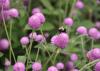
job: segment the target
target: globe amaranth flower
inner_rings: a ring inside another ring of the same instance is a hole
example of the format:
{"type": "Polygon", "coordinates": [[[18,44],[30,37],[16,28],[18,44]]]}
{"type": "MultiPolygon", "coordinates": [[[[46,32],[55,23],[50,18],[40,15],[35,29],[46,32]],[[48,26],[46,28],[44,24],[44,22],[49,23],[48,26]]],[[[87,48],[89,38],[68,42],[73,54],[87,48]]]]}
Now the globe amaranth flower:
{"type": "Polygon", "coordinates": [[[32,14],[41,13],[42,13],[40,8],[33,8],[32,10],[32,14]]]}
{"type": "Polygon", "coordinates": [[[95,66],[95,70],[94,68],[95,71],[100,71],[100,62],[97,62],[95,66]]]}
{"type": "Polygon", "coordinates": [[[61,62],[60,62],[56,64],[56,68],[59,70],[64,69],[64,64],[61,62]]]}
{"type": "Polygon", "coordinates": [[[8,49],[10,44],[8,40],[6,39],[1,39],[0,42],[0,50],[4,50],[8,49]]]}
{"type": "Polygon", "coordinates": [[[71,53],[70,59],[71,61],[76,62],[78,59],[78,55],[74,53],[72,55],[71,53]]]}
{"type": "Polygon", "coordinates": [[[40,43],[42,43],[46,41],[46,39],[43,35],[39,34],[40,35],[38,35],[33,39],[37,42],[40,43]]]}
{"type": "Polygon", "coordinates": [[[95,25],[96,28],[100,29],[100,21],[97,21],[95,25]]]}
{"type": "Polygon", "coordinates": [[[25,36],[20,39],[20,43],[23,45],[27,45],[29,42],[29,38],[26,36],[25,36]]]}
{"type": "Polygon", "coordinates": [[[13,8],[11,9],[9,9],[9,16],[16,18],[19,16],[19,13],[17,9],[13,8]]]}
{"type": "Polygon", "coordinates": [[[71,71],[80,71],[78,69],[74,69],[71,71]]]}
{"type": "Polygon", "coordinates": [[[100,33],[96,28],[90,28],[88,33],[91,38],[94,39],[98,39],[100,36],[99,37],[100,33]]]}
{"type": "Polygon", "coordinates": [[[54,66],[50,66],[47,71],[60,71],[54,66]]]}
{"type": "Polygon", "coordinates": [[[35,71],[41,71],[42,69],[42,64],[38,62],[34,62],[32,65],[32,70],[35,71]]]}
{"type": "Polygon", "coordinates": [[[8,10],[4,10],[0,12],[0,20],[9,20],[10,19],[9,12],[8,10]]]}
{"type": "Polygon", "coordinates": [[[100,48],[93,48],[95,49],[91,49],[87,54],[87,58],[90,60],[92,60],[99,59],[100,57],[100,48]]]}
{"type": "Polygon", "coordinates": [[[20,62],[16,62],[13,67],[13,71],[25,71],[25,67],[24,63],[20,62]]]}
{"type": "Polygon", "coordinates": [[[69,40],[69,37],[67,33],[61,33],[57,35],[54,35],[51,39],[51,43],[61,48],[65,48],[68,44],[69,40]]]}
{"type": "Polygon", "coordinates": [[[68,61],[66,64],[66,70],[70,71],[70,70],[74,69],[74,63],[72,61],[68,61]]]}
{"type": "Polygon", "coordinates": [[[37,33],[35,32],[33,32],[29,34],[29,38],[31,39],[35,39],[37,35],[37,33]]]}
{"type": "Polygon", "coordinates": [[[64,19],[64,24],[70,27],[74,24],[74,22],[72,18],[69,17],[64,19]]]}
{"type": "Polygon", "coordinates": [[[11,64],[11,62],[7,59],[5,59],[5,64],[4,62],[5,70],[6,71],[8,71],[8,69],[11,64]]]}
{"type": "Polygon", "coordinates": [[[77,1],[75,6],[77,7],[75,8],[82,9],[84,8],[84,3],[81,1],[79,0],[77,1]]]}
{"type": "Polygon", "coordinates": [[[82,35],[87,35],[87,28],[83,26],[79,26],[77,29],[77,32],[82,35]]]}
{"type": "Polygon", "coordinates": [[[10,5],[10,0],[0,0],[0,9],[4,8],[2,9],[4,10],[5,9],[9,9],[10,5]]]}

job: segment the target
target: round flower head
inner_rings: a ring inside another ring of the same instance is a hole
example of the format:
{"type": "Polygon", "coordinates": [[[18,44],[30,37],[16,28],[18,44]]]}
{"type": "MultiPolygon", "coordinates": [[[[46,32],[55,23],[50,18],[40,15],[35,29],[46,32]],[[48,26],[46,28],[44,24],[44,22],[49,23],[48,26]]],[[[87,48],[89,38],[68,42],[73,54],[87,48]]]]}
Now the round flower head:
{"type": "Polygon", "coordinates": [[[1,10],[0,16],[0,20],[4,20],[2,19],[6,20],[9,20],[10,19],[9,12],[8,10],[3,10],[2,12],[1,10]]]}
{"type": "Polygon", "coordinates": [[[60,69],[64,69],[64,64],[60,62],[56,64],[56,68],[60,70],[60,69]]]}
{"type": "Polygon", "coordinates": [[[95,59],[99,59],[100,57],[100,48],[94,48],[92,51],[92,55],[95,59]]]}
{"type": "Polygon", "coordinates": [[[77,32],[82,35],[86,35],[87,33],[87,28],[83,27],[85,26],[81,26],[77,28],[77,32]]]}
{"type": "Polygon", "coordinates": [[[42,69],[42,64],[38,62],[34,62],[32,65],[32,67],[33,71],[41,71],[42,69]]]}
{"type": "Polygon", "coordinates": [[[100,29],[100,21],[97,21],[95,27],[96,25],[96,28],[100,29]]]}
{"type": "Polygon", "coordinates": [[[41,22],[39,17],[35,15],[34,15],[30,17],[29,16],[28,25],[33,29],[39,29],[41,26],[41,22]]]}
{"type": "Polygon", "coordinates": [[[74,65],[73,62],[69,61],[68,61],[66,65],[66,70],[70,70],[69,71],[73,69],[74,69],[74,65]]]}
{"type": "Polygon", "coordinates": [[[58,69],[54,66],[50,66],[47,71],[58,71],[58,69]]]}
{"type": "Polygon", "coordinates": [[[1,39],[0,42],[0,50],[4,50],[8,49],[10,44],[8,40],[6,39],[1,39]]]}
{"type": "Polygon", "coordinates": [[[7,59],[5,59],[5,61],[4,65],[7,67],[11,65],[11,62],[7,59]]]}
{"type": "Polygon", "coordinates": [[[25,71],[25,66],[22,62],[18,62],[16,63],[15,63],[13,67],[13,71],[25,71]]]}
{"type": "Polygon", "coordinates": [[[13,17],[17,18],[19,15],[19,13],[17,9],[13,8],[9,10],[9,14],[12,18],[13,17]]]}
{"type": "Polygon", "coordinates": [[[37,35],[34,39],[35,41],[41,43],[45,42],[46,39],[45,38],[43,35],[37,35]]]}
{"type": "Polygon", "coordinates": [[[9,9],[10,5],[10,0],[0,0],[0,9],[3,9],[1,8],[5,9],[9,9]]]}
{"type": "Polygon", "coordinates": [[[97,62],[95,66],[95,71],[100,71],[100,62],[97,62]]]}
{"type": "Polygon", "coordinates": [[[29,42],[29,38],[26,36],[25,36],[20,39],[20,43],[23,45],[27,45],[29,42]]]}
{"type": "Polygon", "coordinates": [[[96,28],[90,28],[88,33],[92,39],[97,39],[99,32],[96,28]]]}
{"type": "Polygon", "coordinates": [[[40,21],[42,25],[45,21],[45,16],[41,13],[36,13],[35,16],[37,16],[40,20],[40,21]]]}
{"type": "Polygon", "coordinates": [[[41,12],[40,8],[33,8],[32,10],[32,14],[41,13],[41,12]]]}
{"type": "Polygon", "coordinates": [[[84,8],[84,3],[81,1],[77,1],[76,4],[76,8],[80,9],[84,8]]]}
{"type": "Polygon", "coordinates": [[[78,58],[77,54],[73,53],[70,57],[71,61],[75,62],[79,59],[78,58]]]}
{"type": "Polygon", "coordinates": [[[69,40],[69,37],[67,33],[61,33],[58,35],[56,35],[51,38],[51,43],[61,48],[65,48],[68,44],[69,40]]]}
{"type": "Polygon", "coordinates": [[[33,32],[29,34],[29,38],[31,39],[35,39],[37,35],[37,33],[35,32],[33,32]]]}
{"type": "Polygon", "coordinates": [[[72,24],[74,23],[72,18],[69,17],[64,19],[64,24],[70,27],[70,26],[74,25],[72,24]]]}

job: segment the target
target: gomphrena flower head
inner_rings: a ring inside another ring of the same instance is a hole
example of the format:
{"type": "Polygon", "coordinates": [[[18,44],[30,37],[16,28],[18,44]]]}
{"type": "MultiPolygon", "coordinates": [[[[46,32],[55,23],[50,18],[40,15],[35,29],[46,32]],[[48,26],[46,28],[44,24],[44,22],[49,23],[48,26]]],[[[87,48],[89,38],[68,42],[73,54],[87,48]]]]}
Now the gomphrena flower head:
{"type": "Polygon", "coordinates": [[[2,19],[6,20],[9,20],[10,19],[9,12],[8,10],[2,10],[0,13],[0,20],[4,20],[2,19]]]}
{"type": "Polygon", "coordinates": [[[77,32],[82,35],[87,35],[87,28],[83,26],[79,26],[77,29],[77,32]]]}
{"type": "Polygon", "coordinates": [[[0,50],[4,50],[8,49],[10,44],[8,40],[6,39],[1,39],[0,42],[0,50]]]}
{"type": "Polygon", "coordinates": [[[10,16],[15,18],[19,17],[19,13],[17,9],[13,8],[11,9],[9,9],[9,14],[10,16]]]}
{"type": "Polygon", "coordinates": [[[95,25],[96,28],[100,29],[100,21],[97,21],[95,25]]]}
{"type": "Polygon", "coordinates": [[[11,65],[11,62],[7,59],[5,59],[5,61],[4,65],[7,67],[11,65]]]}
{"type": "Polygon", "coordinates": [[[67,33],[61,33],[57,35],[54,35],[51,39],[51,43],[61,48],[65,48],[68,44],[69,40],[69,37],[67,33]]]}
{"type": "Polygon", "coordinates": [[[100,71],[100,62],[97,62],[95,66],[95,71],[100,71]]]}
{"type": "Polygon", "coordinates": [[[72,61],[68,61],[66,64],[66,70],[70,70],[69,71],[73,69],[74,69],[74,63],[72,61]]]}
{"type": "Polygon", "coordinates": [[[37,16],[40,20],[41,24],[43,24],[46,20],[44,15],[42,14],[44,13],[39,13],[39,12],[34,15],[37,16]]]}
{"type": "Polygon", "coordinates": [[[85,8],[84,7],[84,3],[82,1],[78,0],[76,3],[76,8],[81,9],[85,8]]]}
{"type": "Polygon", "coordinates": [[[99,59],[100,57],[100,48],[93,48],[95,49],[91,49],[87,54],[87,58],[90,60],[92,60],[99,59]]]}
{"type": "Polygon", "coordinates": [[[64,19],[64,24],[70,27],[74,24],[74,22],[72,18],[69,17],[64,19]]]}
{"type": "Polygon", "coordinates": [[[41,22],[39,17],[35,15],[31,15],[33,16],[29,17],[28,24],[32,29],[39,29],[41,26],[41,22]]]}
{"type": "Polygon", "coordinates": [[[0,0],[0,9],[4,8],[2,9],[4,10],[5,9],[9,9],[10,5],[10,0],[0,0]]]}
{"type": "Polygon", "coordinates": [[[99,31],[95,28],[90,28],[88,33],[91,38],[94,39],[98,39],[99,35],[99,31]]]}
{"type": "Polygon", "coordinates": [[[41,13],[41,9],[39,8],[33,8],[32,10],[32,14],[41,13]]]}
{"type": "Polygon", "coordinates": [[[27,45],[29,42],[29,38],[26,36],[25,36],[20,39],[20,43],[23,45],[27,45]]]}
{"type": "Polygon", "coordinates": [[[38,35],[33,39],[37,42],[40,43],[42,43],[46,41],[46,40],[44,36],[40,34],[38,35]]]}
{"type": "Polygon", "coordinates": [[[37,35],[37,33],[35,32],[33,32],[29,34],[29,38],[31,39],[35,39],[37,35]]]}
{"type": "Polygon", "coordinates": [[[42,64],[39,62],[33,62],[32,66],[32,70],[35,71],[41,71],[42,69],[42,64]]]}
{"type": "Polygon", "coordinates": [[[71,53],[70,59],[72,62],[76,62],[78,59],[78,55],[74,53],[72,55],[71,53]]]}
{"type": "Polygon", "coordinates": [[[21,62],[16,62],[13,67],[13,71],[25,71],[25,65],[21,62]]]}
{"type": "Polygon", "coordinates": [[[61,62],[60,62],[56,64],[56,68],[59,70],[64,69],[64,64],[61,62]]]}
{"type": "Polygon", "coordinates": [[[50,66],[47,71],[60,71],[54,66],[50,66]]]}

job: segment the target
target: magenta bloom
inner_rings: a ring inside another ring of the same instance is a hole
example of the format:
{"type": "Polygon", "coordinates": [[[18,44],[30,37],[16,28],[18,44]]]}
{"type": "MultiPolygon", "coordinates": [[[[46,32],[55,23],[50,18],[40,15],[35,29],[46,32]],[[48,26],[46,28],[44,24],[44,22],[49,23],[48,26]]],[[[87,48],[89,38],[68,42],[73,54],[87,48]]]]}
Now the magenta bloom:
{"type": "Polygon", "coordinates": [[[20,43],[23,45],[27,45],[29,42],[29,38],[26,36],[25,36],[20,39],[20,43]]]}
{"type": "Polygon", "coordinates": [[[34,39],[36,42],[41,43],[45,42],[46,40],[44,36],[42,35],[37,35],[34,39]]]}
{"type": "Polygon", "coordinates": [[[97,21],[95,27],[96,25],[96,28],[100,29],[100,21],[97,21]]]}
{"type": "Polygon", "coordinates": [[[75,62],[79,59],[78,58],[77,54],[73,53],[70,57],[71,61],[75,62]]]}
{"type": "Polygon", "coordinates": [[[47,71],[60,71],[54,66],[50,66],[47,71]]]}
{"type": "Polygon", "coordinates": [[[97,62],[95,66],[95,71],[100,71],[100,62],[97,62]]]}
{"type": "Polygon", "coordinates": [[[72,61],[68,61],[66,64],[66,70],[70,70],[69,71],[73,69],[74,69],[74,63],[72,61]]]}
{"type": "Polygon", "coordinates": [[[33,8],[32,10],[32,14],[41,13],[41,12],[40,8],[33,8]]]}
{"type": "Polygon", "coordinates": [[[69,17],[64,19],[64,24],[70,27],[72,26],[74,22],[72,18],[69,17]]]}
{"type": "Polygon", "coordinates": [[[25,71],[25,65],[21,62],[16,62],[18,63],[14,64],[13,69],[13,71],[25,71]]]}
{"type": "Polygon", "coordinates": [[[29,34],[29,38],[31,39],[35,39],[37,35],[37,33],[35,32],[33,32],[29,34]]]}
{"type": "Polygon", "coordinates": [[[77,32],[82,35],[86,35],[87,33],[87,28],[83,27],[85,26],[81,26],[77,28],[77,32]]]}
{"type": "Polygon", "coordinates": [[[32,65],[32,67],[33,71],[41,71],[42,69],[42,64],[38,62],[34,62],[32,65]]]}
{"type": "Polygon", "coordinates": [[[64,64],[61,62],[60,62],[56,64],[56,68],[60,70],[60,69],[64,69],[64,64]]]}
{"type": "Polygon", "coordinates": [[[80,9],[84,8],[84,3],[81,1],[77,1],[76,4],[76,8],[80,9]]]}
{"type": "Polygon", "coordinates": [[[80,71],[78,69],[74,69],[71,71],[80,71]]]}
{"type": "Polygon", "coordinates": [[[41,26],[41,22],[38,16],[34,15],[33,15],[29,18],[28,23],[28,24],[31,28],[35,29],[39,29],[41,26]]]}
{"type": "Polygon", "coordinates": [[[100,57],[100,48],[95,48],[91,50],[87,53],[87,55],[88,59],[91,60],[99,59],[100,57]]]}
{"type": "Polygon", "coordinates": [[[91,38],[94,39],[98,39],[100,33],[99,32],[96,28],[90,28],[88,33],[91,38]]]}
{"type": "Polygon", "coordinates": [[[69,37],[67,33],[61,33],[57,35],[56,35],[51,38],[51,43],[61,48],[65,48],[68,44],[69,40],[69,37]]]}
{"type": "Polygon", "coordinates": [[[41,24],[42,24],[46,21],[45,16],[41,13],[36,13],[35,16],[37,16],[40,20],[41,24]]]}
{"type": "Polygon", "coordinates": [[[0,0],[0,8],[1,10],[3,6],[3,9],[8,9],[10,6],[10,0],[0,0]]]}
{"type": "Polygon", "coordinates": [[[10,44],[8,40],[6,39],[1,39],[0,42],[0,50],[4,50],[8,49],[10,44]]]}
{"type": "Polygon", "coordinates": [[[17,18],[19,15],[19,13],[17,9],[13,8],[9,10],[9,14],[12,18],[13,17],[17,18]]]}

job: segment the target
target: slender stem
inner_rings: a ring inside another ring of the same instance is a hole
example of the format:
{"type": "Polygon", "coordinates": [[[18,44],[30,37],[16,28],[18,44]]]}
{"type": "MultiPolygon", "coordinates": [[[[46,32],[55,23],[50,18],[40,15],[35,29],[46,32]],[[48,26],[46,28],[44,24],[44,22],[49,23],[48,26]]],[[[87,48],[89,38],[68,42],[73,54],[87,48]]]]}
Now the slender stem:
{"type": "Polygon", "coordinates": [[[91,49],[94,48],[94,39],[92,39],[91,42],[91,49]]]}
{"type": "Polygon", "coordinates": [[[60,52],[60,49],[58,49],[56,53],[54,58],[53,63],[54,64],[57,57],[60,52]]]}
{"type": "Polygon", "coordinates": [[[85,51],[85,49],[84,44],[85,46],[84,41],[84,37],[81,37],[81,43],[82,47],[81,45],[83,54],[85,60],[86,60],[85,51]]]}
{"type": "Polygon", "coordinates": [[[39,54],[40,49],[38,47],[38,51],[37,52],[35,61],[37,61],[39,54]]]}
{"type": "Polygon", "coordinates": [[[10,43],[10,52],[11,50],[15,63],[16,61],[16,59],[12,48],[11,41],[9,37],[6,25],[4,16],[3,9],[3,5],[2,7],[2,14],[3,22],[6,34],[8,39],[10,43]]]}
{"type": "Polygon", "coordinates": [[[85,69],[90,65],[96,63],[100,61],[100,59],[96,59],[98,60],[95,60],[89,63],[82,67],[79,71],[84,71],[84,69],[85,69]]]}

